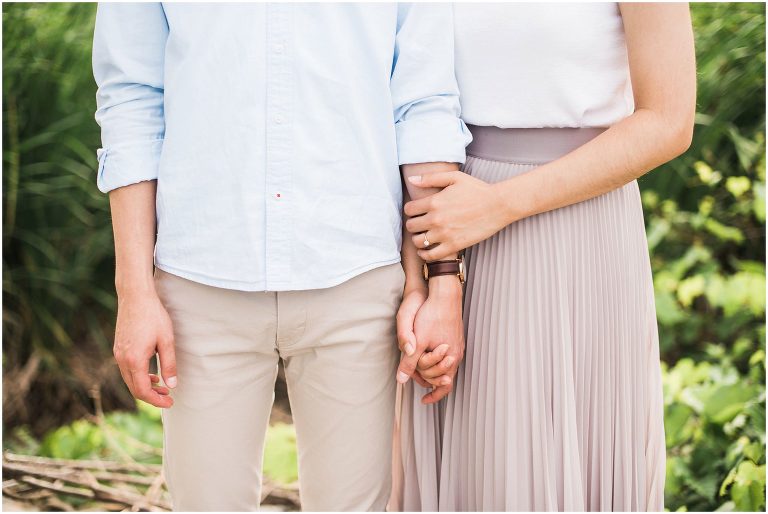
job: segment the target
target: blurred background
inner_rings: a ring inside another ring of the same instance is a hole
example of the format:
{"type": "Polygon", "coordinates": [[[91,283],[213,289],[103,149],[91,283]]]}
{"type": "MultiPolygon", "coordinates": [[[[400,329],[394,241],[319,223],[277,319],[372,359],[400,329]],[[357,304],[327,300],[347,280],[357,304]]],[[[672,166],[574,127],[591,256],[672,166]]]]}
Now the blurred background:
{"type": "MultiPolygon", "coordinates": [[[[96,189],[96,150],[100,145],[99,129],[94,120],[95,88],[90,61],[95,4],[47,3],[4,3],[3,8],[3,206],[3,498],[6,509],[59,510],[163,510],[169,506],[160,471],[162,436],[159,410],[132,399],[119,374],[111,354],[116,302],[113,281],[114,258],[108,199],[96,189]]],[[[685,155],[647,175],[640,181],[654,275],[664,377],[666,441],[668,450],[666,504],[669,511],[765,510],[765,5],[761,3],[709,3],[692,5],[698,63],[698,111],[693,145],[685,155]]],[[[295,440],[283,383],[279,384],[265,455],[266,502],[271,510],[297,509],[295,440]]]]}

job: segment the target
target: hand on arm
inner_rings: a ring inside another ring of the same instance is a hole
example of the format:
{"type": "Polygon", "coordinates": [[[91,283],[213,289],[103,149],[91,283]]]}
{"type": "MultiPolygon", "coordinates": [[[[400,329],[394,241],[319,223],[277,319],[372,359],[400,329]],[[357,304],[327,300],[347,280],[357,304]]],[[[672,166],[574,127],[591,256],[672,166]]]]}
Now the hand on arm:
{"type": "MultiPolygon", "coordinates": [[[[398,369],[398,381],[402,383],[412,377],[423,386],[435,388],[421,400],[425,403],[434,403],[449,393],[452,388],[453,378],[463,355],[464,345],[462,315],[462,289],[458,277],[452,276],[431,277],[427,286],[422,277],[422,261],[416,253],[416,246],[405,228],[402,251],[403,264],[406,274],[406,284],[403,303],[398,314],[398,337],[401,349],[405,354],[398,369]]],[[[403,165],[402,172],[404,177],[420,174],[426,175],[444,170],[454,170],[458,165],[450,163],[430,163],[424,164],[403,165]]],[[[407,198],[413,191],[420,197],[436,192],[410,186],[404,191],[407,198]]]]}
{"type": "MultiPolygon", "coordinates": [[[[398,3],[397,27],[390,86],[397,141],[398,159],[404,177],[458,169],[455,163],[464,161],[466,144],[472,139],[460,117],[460,108],[453,64],[453,16],[451,6],[446,4],[398,3]]],[[[402,254],[407,282],[403,305],[398,316],[398,331],[404,353],[398,372],[398,380],[403,383],[411,376],[423,385],[430,383],[438,386],[422,400],[433,403],[451,390],[451,381],[463,353],[463,332],[461,308],[462,289],[457,277],[443,276],[430,279],[427,291],[421,272],[423,262],[416,253],[417,247],[409,235],[404,231],[402,254]],[[443,375],[424,379],[416,370],[418,365],[431,367],[438,360],[449,363],[443,375]],[[430,358],[421,358],[434,350],[430,358]]],[[[411,198],[418,199],[437,191],[415,187],[406,180],[405,185],[411,198]]]]}
{"type": "Polygon", "coordinates": [[[419,250],[419,257],[435,261],[485,239],[509,224],[530,216],[583,201],[617,189],[684,152],[690,146],[695,111],[696,75],[692,28],[687,4],[628,3],[620,5],[625,29],[630,71],[635,101],[635,112],[586,144],[561,158],[526,173],[496,184],[487,184],[473,177],[455,172],[433,174],[416,180],[415,187],[445,188],[430,198],[410,201],[405,207],[406,214],[411,217],[406,226],[410,232],[428,231],[430,240],[439,244],[428,250],[419,250]]]}

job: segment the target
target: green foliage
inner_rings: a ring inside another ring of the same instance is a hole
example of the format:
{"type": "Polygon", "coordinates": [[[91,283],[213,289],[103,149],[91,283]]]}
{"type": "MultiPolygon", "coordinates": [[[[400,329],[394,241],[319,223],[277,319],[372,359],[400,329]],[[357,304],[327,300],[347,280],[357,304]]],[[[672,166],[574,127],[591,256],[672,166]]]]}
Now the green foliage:
{"type": "MultiPolygon", "coordinates": [[[[147,464],[160,464],[163,436],[160,410],[144,402],[136,401],[137,412],[115,411],[105,415],[102,423],[81,419],[51,431],[39,442],[23,427],[16,429],[12,438],[5,442],[5,447],[16,453],[66,459],[86,459],[121,460],[130,459],[147,464]]],[[[292,425],[280,423],[268,427],[263,468],[265,476],[279,483],[290,484],[298,479],[295,433],[292,425]]]]}
{"type": "Polygon", "coordinates": [[[263,470],[265,475],[273,479],[282,483],[295,483],[298,479],[298,470],[296,444],[296,435],[293,425],[282,423],[278,423],[270,426],[267,435],[264,456],[263,470]]]}
{"type": "Polygon", "coordinates": [[[107,198],[93,187],[96,165],[95,150],[99,145],[99,130],[93,118],[95,86],[90,68],[90,53],[95,6],[91,4],[3,4],[3,346],[4,362],[24,363],[33,350],[45,357],[46,372],[56,375],[65,355],[84,342],[95,342],[107,350],[110,346],[106,323],[112,319],[115,305],[113,290],[113,250],[107,198]]]}
{"type": "Polygon", "coordinates": [[[673,364],[665,372],[665,423],[668,453],[666,503],[669,510],[763,510],[765,506],[765,200],[765,6],[761,4],[733,4],[716,3],[692,5],[697,50],[698,106],[693,147],[684,155],[641,179],[653,268],[663,361],[673,364]]]}
{"type": "Polygon", "coordinates": [[[764,359],[759,353],[749,377],[744,378],[734,366],[732,358],[724,353],[720,347],[710,346],[714,363],[707,361],[694,362],[690,357],[679,360],[676,365],[664,373],[666,442],[668,450],[666,494],[672,510],[685,506],[688,510],[709,511],[722,507],[732,510],[759,510],[765,503],[760,499],[765,487],[765,422],[764,359]]]}
{"type": "MultiPolygon", "coordinates": [[[[765,130],[765,6],[761,4],[710,3],[692,5],[699,77],[696,128],[691,150],[640,180],[654,275],[665,384],[665,420],[668,454],[666,505],[671,510],[762,510],[765,506],[765,130]]],[[[87,344],[109,352],[114,311],[112,242],[107,198],[95,189],[96,152],[100,135],[93,119],[95,87],[89,65],[94,5],[65,3],[5,4],[3,8],[3,367],[23,365],[33,350],[44,356],[45,372],[71,387],[65,359],[87,344]]],[[[16,431],[16,450],[52,456],[118,458],[124,452],[139,460],[158,461],[157,449],[162,443],[158,413],[141,405],[138,414],[108,413],[104,427],[82,420],[50,432],[40,443],[23,429],[16,431]]],[[[277,481],[296,478],[292,428],[276,425],[269,431],[264,470],[277,481]]]]}

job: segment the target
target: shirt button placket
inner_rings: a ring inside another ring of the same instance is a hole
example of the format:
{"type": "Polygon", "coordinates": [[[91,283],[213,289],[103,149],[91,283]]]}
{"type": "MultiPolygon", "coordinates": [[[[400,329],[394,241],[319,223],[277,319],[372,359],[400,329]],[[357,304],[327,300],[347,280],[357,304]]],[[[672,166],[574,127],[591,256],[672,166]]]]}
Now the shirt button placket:
{"type": "Polygon", "coordinates": [[[267,25],[266,142],[266,247],[264,269],[267,289],[273,289],[291,282],[291,239],[293,231],[292,213],[289,207],[293,199],[292,190],[292,162],[293,146],[291,124],[292,119],[293,75],[290,63],[292,35],[292,5],[287,3],[267,3],[267,25]]]}

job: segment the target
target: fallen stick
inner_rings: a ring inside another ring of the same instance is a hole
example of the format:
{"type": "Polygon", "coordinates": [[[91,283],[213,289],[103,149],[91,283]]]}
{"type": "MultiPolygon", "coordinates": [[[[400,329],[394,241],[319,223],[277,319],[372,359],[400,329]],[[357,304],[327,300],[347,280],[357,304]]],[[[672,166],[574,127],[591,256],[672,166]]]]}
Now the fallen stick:
{"type": "Polygon", "coordinates": [[[58,466],[64,466],[76,468],[92,468],[106,470],[129,471],[134,471],[146,473],[151,472],[154,474],[160,472],[162,466],[157,464],[144,464],[136,462],[121,462],[105,460],[104,461],[94,460],[58,459],[43,457],[19,455],[4,451],[3,456],[4,460],[15,462],[26,462],[58,466]]]}

